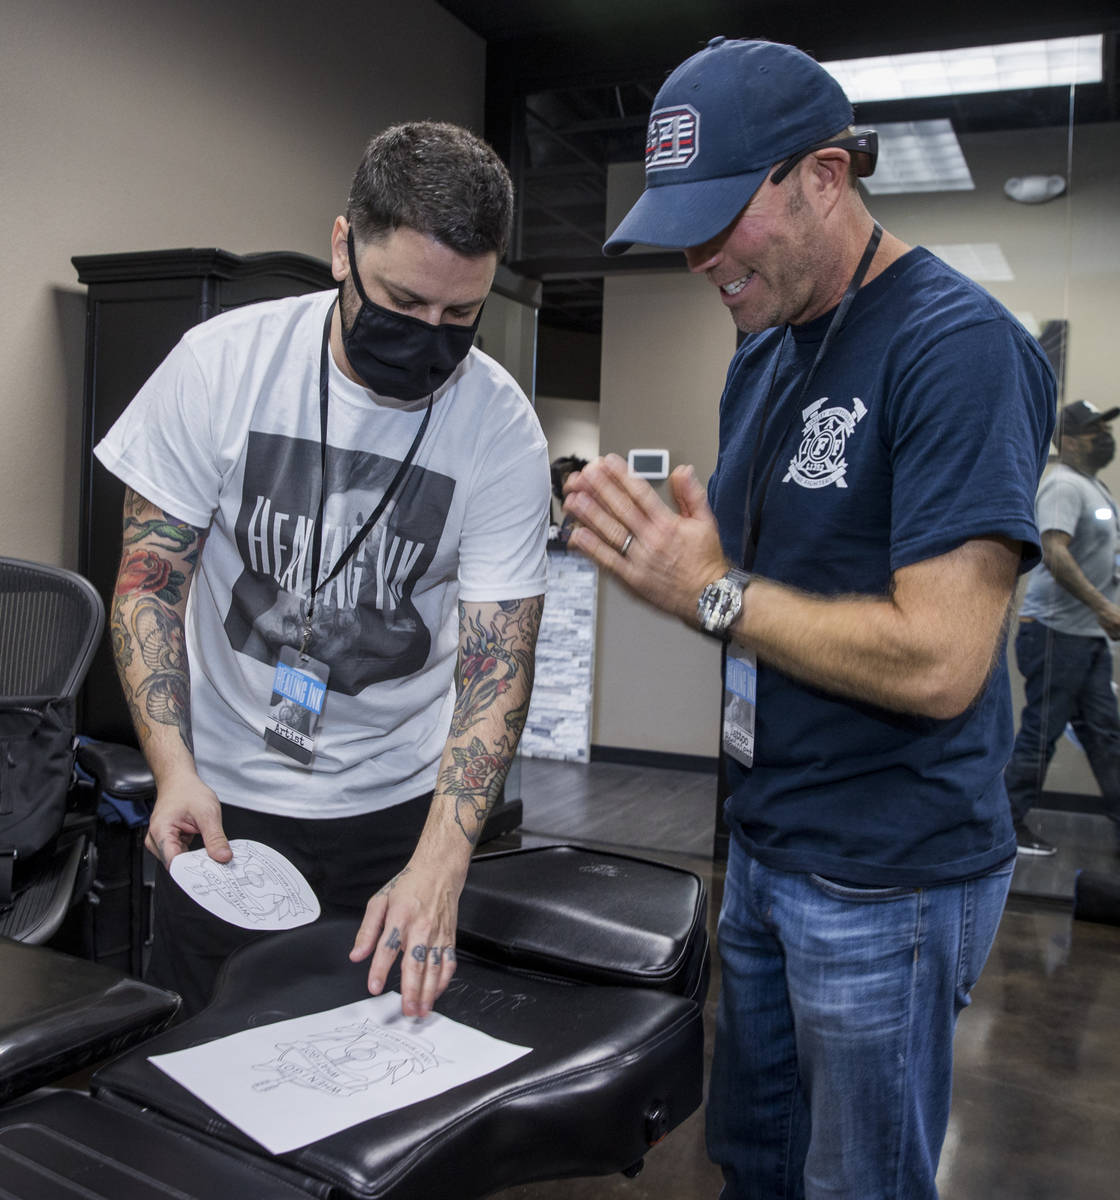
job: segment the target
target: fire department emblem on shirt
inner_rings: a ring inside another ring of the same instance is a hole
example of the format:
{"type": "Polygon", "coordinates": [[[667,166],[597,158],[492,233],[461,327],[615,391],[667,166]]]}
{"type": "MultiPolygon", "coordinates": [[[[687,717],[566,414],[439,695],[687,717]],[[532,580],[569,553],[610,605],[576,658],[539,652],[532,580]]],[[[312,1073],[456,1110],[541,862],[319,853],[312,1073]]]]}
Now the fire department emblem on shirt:
{"type": "Polygon", "coordinates": [[[651,114],[647,135],[645,165],[647,172],[664,169],[678,169],[686,167],[696,158],[699,146],[699,113],[689,105],[656,110],[651,114]]]}
{"type": "Polygon", "coordinates": [[[852,412],[838,406],[825,408],[829,397],[823,397],[803,410],[803,436],[797,453],[791,460],[783,483],[792,480],[804,488],[817,489],[833,484],[841,488],[846,488],[845,476],[847,467],[845,456],[847,438],[853,433],[858,422],[866,415],[867,409],[859,398],[853,398],[852,412]]]}

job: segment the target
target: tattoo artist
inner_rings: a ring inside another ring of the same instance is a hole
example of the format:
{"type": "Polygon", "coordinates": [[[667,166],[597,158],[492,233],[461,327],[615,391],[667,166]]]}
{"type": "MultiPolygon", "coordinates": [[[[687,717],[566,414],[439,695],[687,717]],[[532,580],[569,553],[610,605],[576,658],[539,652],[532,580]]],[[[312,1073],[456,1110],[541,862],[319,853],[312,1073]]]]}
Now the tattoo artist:
{"type": "MultiPolygon", "coordinates": [[[[457,907],[471,855],[502,787],[526,718],[545,583],[550,481],[546,443],[528,400],[503,368],[471,345],[511,229],[512,185],[493,149],[463,128],[421,121],[390,128],[369,141],[329,240],[335,290],[233,309],[189,330],[96,449],[100,461],[126,484],[123,553],[110,622],[118,673],[158,791],[146,845],[163,865],[200,843],[218,863],[231,860],[230,839],[257,839],[287,856],[315,888],[324,916],[352,916],[356,932],[350,959],[369,962],[368,990],[380,994],[399,955],[403,1014],[425,1016],[454,974],[457,907]]],[[[222,961],[255,934],[221,922],[194,904],[162,869],[157,876],[150,979],[181,994],[187,1016],[207,1004],[222,961]]]]}

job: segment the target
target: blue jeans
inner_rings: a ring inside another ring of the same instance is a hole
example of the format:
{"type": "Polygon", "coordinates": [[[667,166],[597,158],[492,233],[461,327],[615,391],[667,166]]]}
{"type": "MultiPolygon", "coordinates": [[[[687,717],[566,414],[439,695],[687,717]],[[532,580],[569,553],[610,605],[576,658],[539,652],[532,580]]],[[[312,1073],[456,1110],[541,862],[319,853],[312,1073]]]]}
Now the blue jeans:
{"type": "Polygon", "coordinates": [[[978,879],[921,889],[851,887],[815,876],[773,870],[752,859],[732,838],[718,936],[722,976],[707,1120],[708,1152],[724,1173],[723,1200],[924,1200],[936,1197],[935,1174],[950,1107],[953,1037],[956,1021],[988,956],[1008,892],[1013,861],[978,879]]]}
{"type": "Polygon", "coordinates": [[[1014,820],[1020,823],[1032,807],[1037,807],[1056,744],[1067,723],[1071,723],[1096,778],[1109,816],[1120,823],[1120,716],[1112,686],[1112,651],[1108,639],[1059,633],[1037,620],[1021,621],[1015,643],[1018,667],[1024,678],[1026,700],[1005,780],[1014,820]]]}

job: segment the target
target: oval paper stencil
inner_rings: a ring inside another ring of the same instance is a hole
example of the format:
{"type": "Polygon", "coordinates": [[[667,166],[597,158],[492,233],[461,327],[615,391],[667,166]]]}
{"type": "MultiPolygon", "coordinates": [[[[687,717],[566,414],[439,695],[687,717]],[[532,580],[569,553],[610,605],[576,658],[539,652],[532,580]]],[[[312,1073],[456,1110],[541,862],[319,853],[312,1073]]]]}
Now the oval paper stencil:
{"type": "Polygon", "coordinates": [[[234,857],[229,863],[217,863],[202,849],[181,853],[172,860],[170,870],[171,878],[203,908],[229,923],[252,930],[275,930],[290,929],[313,921],[320,915],[320,906],[309,884],[299,871],[279,852],[261,843],[246,839],[234,839],[230,844],[234,857]]]}

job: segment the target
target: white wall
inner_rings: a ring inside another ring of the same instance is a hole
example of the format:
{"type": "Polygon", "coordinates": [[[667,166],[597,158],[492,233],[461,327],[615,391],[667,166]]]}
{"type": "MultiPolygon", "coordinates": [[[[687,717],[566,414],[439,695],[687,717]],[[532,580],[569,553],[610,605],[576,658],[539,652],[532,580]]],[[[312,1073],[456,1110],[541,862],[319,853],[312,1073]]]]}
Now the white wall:
{"type": "Polygon", "coordinates": [[[238,254],[287,249],[326,258],[331,221],[343,209],[351,176],[369,135],[397,120],[431,118],[455,121],[482,131],[485,44],[431,0],[337,0],[329,6],[290,0],[238,4],[223,0],[5,0],[0,41],[0,362],[4,387],[0,388],[0,553],[75,566],[85,301],[70,256],[179,247],[218,247],[238,254]]]}

